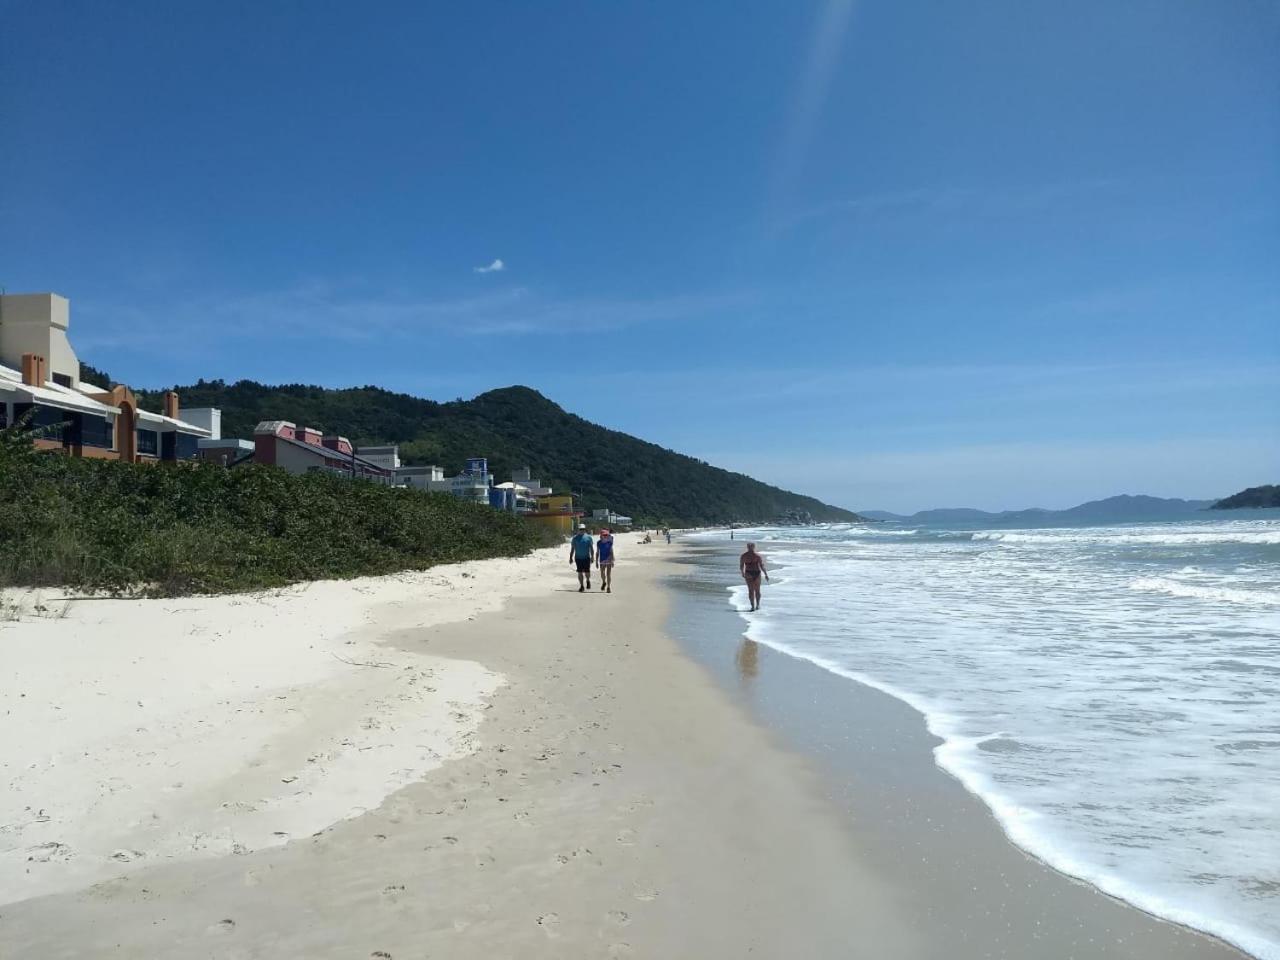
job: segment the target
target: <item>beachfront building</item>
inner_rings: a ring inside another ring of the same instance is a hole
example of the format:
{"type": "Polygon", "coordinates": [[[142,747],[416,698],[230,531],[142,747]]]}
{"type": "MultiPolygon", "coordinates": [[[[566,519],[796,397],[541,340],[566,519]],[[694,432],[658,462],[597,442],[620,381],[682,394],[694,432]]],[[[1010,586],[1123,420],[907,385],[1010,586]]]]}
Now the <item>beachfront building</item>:
{"type": "Polygon", "coordinates": [[[546,526],[565,535],[572,534],[583,513],[575,510],[574,497],[569,494],[552,494],[536,498],[536,509],[524,515],[532,522],[546,526]]]}
{"type": "Polygon", "coordinates": [[[513,470],[511,484],[523,488],[528,497],[533,498],[552,495],[553,491],[550,487],[542,485],[540,479],[532,478],[530,466],[522,466],[513,470]]]}
{"type": "Polygon", "coordinates": [[[252,462],[279,466],[293,473],[324,472],[386,484],[393,483],[394,473],[382,466],[360,456],[347,438],[336,435],[326,436],[314,428],[298,427],[288,420],[261,421],[254,430],[252,462]]]}
{"type": "Polygon", "coordinates": [[[491,479],[488,471],[487,458],[468,458],[462,473],[453,477],[434,479],[428,482],[428,489],[434,492],[445,492],[462,499],[485,505],[490,504],[490,495],[491,479]]]}
{"type": "Polygon", "coordinates": [[[490,493],[490,505],[496,508],[524,515],[538,512],[538,498],[553,494],[552,488],[542,485],[541,480],[531,477],[531,470],[527,465],[513,470],[512,480],[494,485],[490,493]]]}
{"type": "Polygon", "coordinates": [[[631,517],[615,513],[605,507],[604,509],[596,509],[592,511],[592,520],[594,524],[612,530],[629,530],[633,522],[631,517]]]}
{"type": "Polygon", "coordinates": [[[357,454],[364,459],[372,463],[376,464],[393,473],[399,470],[401,463],[398,453],[398,445],[393,444],[389,445],[363,446],[357,448],[357,454]]]}
{"type": "Polygon", "coordinates": [[[537,510],[537,496],[527,487],[512,481],[497,484],[492,488],[490,502],[495,508],[502,509],[521,514],[526,514],[537,510]]]}
{"type": "Polygon", "coordinates": [[[76,456],[137,462],[194,460],[198,454],[198,441],[209,436],[208,428],[179,416],[179,396],[174,392],[165,393],[163,414],[141,409],[133,392],[124,385],[91,384],[80,379],[80,362],[68,338],[70,301],[54,293],[0,294],[0,427],[23,422],[32,432],[35,447],[76,456]]]}
{"type": "Polygon", "coordinates": [[[240,463],[252,461],[255,447],[253,441],[249,440],[221,437],[221,411],[215,408],[201,408],[187,411],[183,414],[189,421],[206,428],[209,436],[198,441],[198,459],[225,467],[229,467],[240,463]]]}
{"type": "Polygon", "coordinates": [[[444,480],[444,472],[442,467],[435,465],[400,465],[395,472],[395,481],[396,485],[427,491],[431,490],[431,483],[444,480]]]}

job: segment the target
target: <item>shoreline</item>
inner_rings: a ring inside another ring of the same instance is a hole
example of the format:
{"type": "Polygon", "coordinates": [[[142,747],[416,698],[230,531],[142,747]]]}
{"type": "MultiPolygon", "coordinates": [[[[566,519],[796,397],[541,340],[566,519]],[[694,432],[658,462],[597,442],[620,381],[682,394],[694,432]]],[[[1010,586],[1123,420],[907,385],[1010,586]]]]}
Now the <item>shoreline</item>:
{"type": "MultiPolygon", "coordinates": [[[[462,731],[453,753],[385,790],[378,804],[277,844],[201,858],[148,859],[90,884],[0,906],[0,942],[17,955],[168,957],[533,957],[845,957],[853,950],[884,958],[1028,956],[1237,959],[1243,955],[1207,936],[1155,918],[1035,861],[1005,837],[984,805],[934,764],[922,718],[900,701],[764,647],[745,662],[732,633],[742,625],[716,586],[718,606],[684,595],[687,558],[681,545],[641,545],[621,536],[615,593],[578,595],[570,566],[555,549],[523,559],[425,571],[443,579],[438,594],[395,577],[313,587],[318,594],[367,589],[380,600],[324,635],[372,662],[433,664],[442,676],[462,668],[496,680],[456,728],[437,712],[427,732],[462,731]],[[1027,874],[1043,874],[1022,894],[1017,885],[1027,874]]],[[[378,681],[398,670],[341,666],[344,671],[378,681]]],[[[415,713],[447,697],[409,700],[415,713]]],[[[289,620],[294,632],[315,622],[289,620]]]]}
{"type": "MultiPolygon", "coordinates": [[[[877,852],[863,852],[882,867],[881,878],[918,887],[920,870],[901,866],[911,858],[923,862],[958,844],[940,836],[945,822],[956,834],[970,837],[965,853],[950,868],[958,874],[962,864],[987,864],[1010,860],[989,892],[1044,887],[1046,895],[1012,909],[998,898],[974,897],[973,915],[1013,913],[1023,921],[1034,915],[1037,938],[1054,927],[1084,924],[1119,933],[1127,944],[1119,953],[1092,942],[1090,956],[1144,956],[1248,958],[1262,956],[1217,933],[1156,912],[1101,887],[1088,878],[1063,869],[1016,840],[987,798],[937,756],[949,742],[930,728],[930,717],[910,697],[867,678],[859,677],[749,633],[750,621],[731,603],[725,588],[737,581],[721,576],[714,581],[699,570],[711,556],[723,567],[722,546],[698,543],[688,554],[687,573],[672,586],[719,604],[729,617],[709,616],[681,634],[682,646],[716,676],[723,689],[745,706],[755,721],[780,733],[790,747],[810,757],[836,787],[852,822],[871,814],[878,821],[873,835],[883,841],[886,824],[886,813],[900,801],[929,811],[909,831],[877,852]],[[888,795],[867,784],[869,769],[893,783],[888,795]],[[1053,898],[1076,900],[1067,910],[1076,917],[1054,916],[1053,898]],[[938,849],[917,857],[918,835],[932,838],[938,849]],[[749,676],[744,675],[744,658],[749,660],[749,676]],[[705,638],[719,632],[719,643],[705,638]],[[840,732],[857,725],[858,732],[840,732]]],[[[959,886],[947,891],[948,900],[968,893],[959,886]]],[[[1010,944],[993,942],[989,948],[994,956],[1010,944]]]]}

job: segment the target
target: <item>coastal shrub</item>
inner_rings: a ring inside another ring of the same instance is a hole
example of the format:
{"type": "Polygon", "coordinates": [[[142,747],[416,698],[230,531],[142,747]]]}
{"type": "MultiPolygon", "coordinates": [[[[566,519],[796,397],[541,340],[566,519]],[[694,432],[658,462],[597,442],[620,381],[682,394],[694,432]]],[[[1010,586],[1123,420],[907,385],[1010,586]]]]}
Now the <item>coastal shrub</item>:
{"type": "Polygon", "coordinates": [[[0,431],[0,585],[41,586],[63,585],[88,590],[166,594],[229,592],[276,586],[307,580],[376,575],[458,561],[523,554],[538,546],[559,542],[554,534],[519,517],[441,494],[393,488],[326,474],[292,475],[278,468],[256,465],[228,469],[210,464],[136,464],[68,457],[34,450],[27,435],[13,428],[0,431]]]}

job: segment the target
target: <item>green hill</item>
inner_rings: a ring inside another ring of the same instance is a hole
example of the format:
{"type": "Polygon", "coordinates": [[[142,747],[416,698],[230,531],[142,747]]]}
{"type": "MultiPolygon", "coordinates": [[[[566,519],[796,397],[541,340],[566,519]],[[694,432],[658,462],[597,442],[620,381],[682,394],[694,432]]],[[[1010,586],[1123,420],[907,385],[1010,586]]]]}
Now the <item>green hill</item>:
{"type": "MultiPolygon", "coordinates": [[[[817,521],[853,521],[858,515],[757,481],[590,422],[567,412],[531,388],[516,386],[486,392],[471,400],[440,403],[371,386],[335,390],[303,385],[269,386],[249,381],[233,383],[201,381],[193,385],[175,386],[185,407],[220,407],[224,436],[249,438],[260,420],[284,419],[351,438],[357,445],[398,443],[405,463],[437,464],[454,473],[468,456],[487,456],[492,473],[505,480],[516,466],[528,465],[547,484],[579,495],[583,509],[610,508],[644,521],[684,525],[767,521],[787,512],[807,512],[817,521]]],[[[159,393],[146,393],[142,401],[153,409],[161,405],[159,393]]]]}
{"type": "Polygon", "coordinates": [[[1212,505],[1212,509],[1265,508],[1273,508],[1280,507],[1280,485],[1263,485],[1244,490],[1218,501],[1212,505]]]}

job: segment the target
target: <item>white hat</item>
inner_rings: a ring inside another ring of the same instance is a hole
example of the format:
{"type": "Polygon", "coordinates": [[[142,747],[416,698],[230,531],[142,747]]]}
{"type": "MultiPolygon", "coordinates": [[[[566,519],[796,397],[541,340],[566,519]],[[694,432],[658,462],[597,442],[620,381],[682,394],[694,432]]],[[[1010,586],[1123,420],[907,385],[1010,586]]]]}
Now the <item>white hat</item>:
{"type": "Polygon", "coordinates": [[[583,530],[587,529],[586,528],[586,524],[585,523],[581,523],[578,525],[578,529],[583,530]]]}

